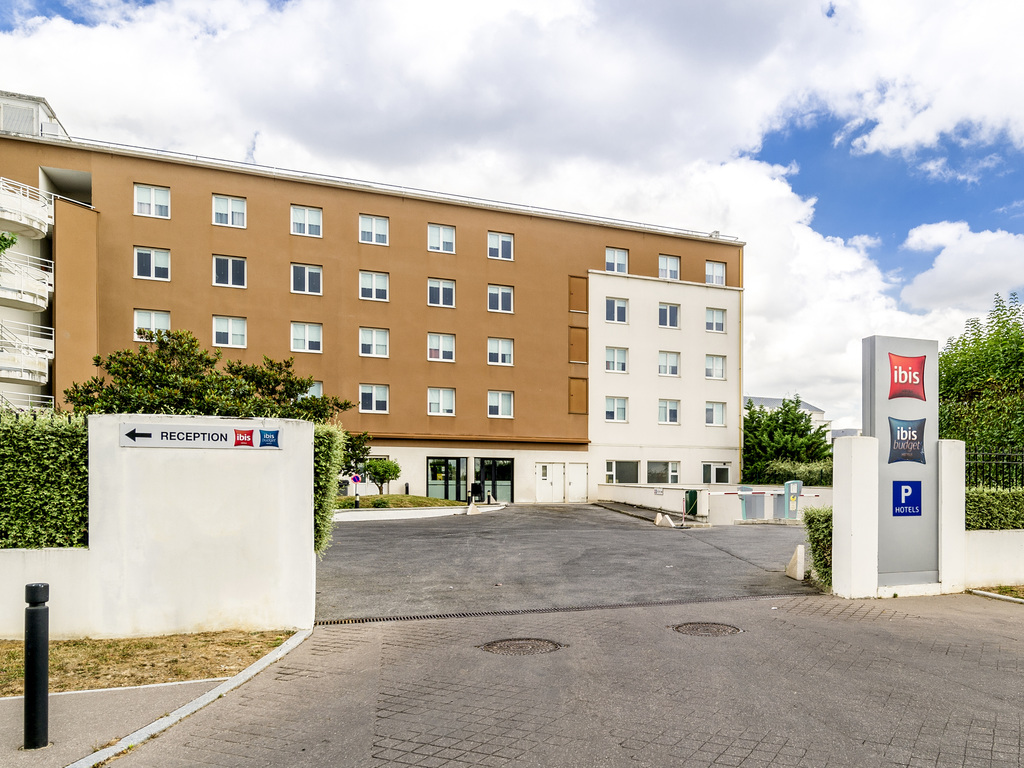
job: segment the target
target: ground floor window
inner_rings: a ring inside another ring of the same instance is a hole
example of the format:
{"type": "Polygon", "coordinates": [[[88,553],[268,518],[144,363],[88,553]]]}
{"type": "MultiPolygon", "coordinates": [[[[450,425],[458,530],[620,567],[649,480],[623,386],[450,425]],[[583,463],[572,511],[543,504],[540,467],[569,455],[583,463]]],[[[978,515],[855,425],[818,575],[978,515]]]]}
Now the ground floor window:
{"type": "Polygon", "coordinates": [[[708,484],[716,483],[717,484],[728,484],[730,481],[730,465],[726,463],[716,463],[706,462],[702,464],[703,474],[703,483],[708,484]]]}
{"type": "Polygon", "coordinates": [[[606,461],[606,483],[639,483],[639,461],[606,461]]]}
{"type": "Polygon", "coordinates": [[[475,481],[473,485],[473,495],[477,501],[485,501],[489,492],[496,501],[512,503],[514,494],[514,460],[510,458],[476,458],[474,467],[475,481]]]}
{"type": "Polygon", "coordinates": [[[460,501],[466,501],[468,458],[427,457],[427,496],[433,498],[452,499],[460,501]]]}
{"type": "Polygon", "coordinates": [[[679,484],[679,462],[657,461],[647,461],[647,482],[661,484],[679,484]]]}

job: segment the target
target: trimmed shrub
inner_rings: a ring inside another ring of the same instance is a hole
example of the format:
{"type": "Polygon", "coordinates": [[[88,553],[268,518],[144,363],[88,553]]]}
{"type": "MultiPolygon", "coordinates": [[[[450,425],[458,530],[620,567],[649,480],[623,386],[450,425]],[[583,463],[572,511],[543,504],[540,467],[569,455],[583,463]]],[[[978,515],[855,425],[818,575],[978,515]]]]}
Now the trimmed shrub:
{"type": "Polygon", "coordinates": [[[967,488],[965,502],[966,530],[995,530],[1024,529],[1024,489],[967,488]]]}
{"type": "Polygon", "coordinates": [[[0,548],[84,547],[88,545],[88,434],[84,417],[57,413],[17,413],[0,410],[0,548]]]}
{"type": "Polygon", "coordinates": [[[342,466],[345,434],[341,429],[331,425],[315,424],[314,429],[313,469],[314,474],[314,550],[321,558],[331,542],[338,476],[342,466]]]}
{"type": "Polygon", "coordinates": [[[810,546],[813,568],[819,585],[827,592],[831,592],[832,580],[832,549],[833,515],[832,507],[811,507],[804,510],[803,515],[807,538],[810,546]]]}
{"type": "Polygon", "coordinates": [[[825,459],[813,462],[800,462],[789,460],[774,460],[767,463],[764,470],[764,484],[781,484],[793,480],[801,480],[805,486],[831,487],[833,483],[833,458],[829,457],[825,459]]]}
{"type": "Polygon", "coordinates": [[[372,508],[386,508],[390,507],[388,500],[381,495],[371,497],[370,501],[368,506],[372,508]]]}

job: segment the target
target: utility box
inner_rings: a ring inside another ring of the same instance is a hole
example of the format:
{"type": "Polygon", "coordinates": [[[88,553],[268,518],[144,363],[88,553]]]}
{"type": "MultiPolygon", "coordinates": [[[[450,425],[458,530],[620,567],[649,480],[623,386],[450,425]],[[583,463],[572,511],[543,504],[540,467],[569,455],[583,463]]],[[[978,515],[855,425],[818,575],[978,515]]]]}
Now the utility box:
{"type": "Polygon", "coordinates": [[[799,501],[802,490],[802,481],[796,480],[785,482],[783,494],[775,494],[773,501],[773,519],[797,519],[799,512],[799,501]]]}
{"type": "Polygon", "coordinates": [[[738,490],[741,507],[742,520],[764,519],[765,515],[764,494],[754,494],[752,488],[747,486],[740,486],[738,490]]]}

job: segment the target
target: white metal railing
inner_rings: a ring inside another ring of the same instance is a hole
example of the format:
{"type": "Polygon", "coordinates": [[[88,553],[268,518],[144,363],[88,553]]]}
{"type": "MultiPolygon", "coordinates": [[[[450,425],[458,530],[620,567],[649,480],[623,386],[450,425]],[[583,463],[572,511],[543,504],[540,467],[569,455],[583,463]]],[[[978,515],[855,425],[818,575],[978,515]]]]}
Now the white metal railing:
{"type": "Polygon", "coordinates": [[[0,255],[0,265],[9,264],[25,271],[36,279],[45,280],[52,286],[53,282],[54,264],[52,260],[9,250],[0,255]]]}
{"type": "Polygon", "coordinates": [[[23,254],[8,252],[0,255],[0,303],[5,298],[41,309],[45,308],[54,289],[53,261],[23,254]]]}
{"type": "Polygon", "coordinates": [[[22,411],[40,409],[47,409],[52,410],[55,405],[54,396],[31,393],[13,392],[4,392],[0,391],[0,409],[22,411]]]}
{"type": "Polygon", "coordinates": [[[5,320],[0,322],[0,351],[38,357],[54,358],[54,328],[46,326],[42,326],[14,321],[5,320]]]}
{"type": "Polygon", "coordinates": [[[0,176],[0,216],[13,215],[17,220],[31,222],[32,226],[42,229],[54,223],[53,206],[53,195],[40,189],[0,176]]]}

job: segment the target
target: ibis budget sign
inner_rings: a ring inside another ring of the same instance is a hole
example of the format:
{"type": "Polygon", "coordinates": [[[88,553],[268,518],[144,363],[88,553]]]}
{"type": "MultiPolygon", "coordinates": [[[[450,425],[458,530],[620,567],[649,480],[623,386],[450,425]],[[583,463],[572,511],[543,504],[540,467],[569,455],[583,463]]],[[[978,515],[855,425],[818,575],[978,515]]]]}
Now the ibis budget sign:
{"type": "Polygon", "coordinates": [[[247,450],[281,449],[281,432],[280,425],[266,422],[254,423],[227,423],[214,426],[174,425],[127,423],[122,424],[119,439],[119,446],[131,448],[193,448],[247,450]]]}

